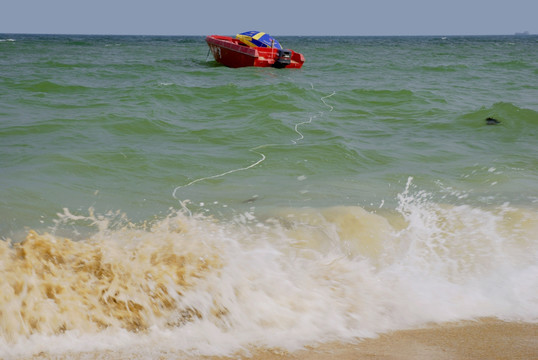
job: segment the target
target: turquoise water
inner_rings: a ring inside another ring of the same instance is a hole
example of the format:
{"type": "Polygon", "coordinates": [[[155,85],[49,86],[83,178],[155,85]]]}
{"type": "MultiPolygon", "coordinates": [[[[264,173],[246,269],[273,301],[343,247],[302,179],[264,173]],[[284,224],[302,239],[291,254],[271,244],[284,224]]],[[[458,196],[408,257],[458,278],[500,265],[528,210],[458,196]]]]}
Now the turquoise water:
{"type": "MultiPolygon", "coordinates": [[[[328,308],[347,300],[321,292],[328,284],[316,282],[329,258],[339,253],[346,260],[346,272],[330,275],[346,284],[354,271],[376,280],[402,266],[402,290],[392,295],[371,290],[376,308],[394,308],[380,299],[401,297],[412,289],[418,294],[405,299],[410,304],[421,304],[437,316],[430,317],[407,312],[405,321],[379,309],[379,318],[365,316],[351,305],[335,312],[352,318],[321,331],[319,325],[302,323],[330,337],[344,339],[425,323],[483,316],[537,321],[536,300],[528,289],[536,288],[538,243],[536,233],[538,197],[538,36],[428,37],[282,37],[277,40],[306,57],[302,70],[262,68],[229,69],[214,62],[202,37],[6,35],[0,35],[0,238],[17,242],[27,237],[29,229],[56,239],[65,236],[86,245],[98,241],[124,244],[115,250],[136,247],[144,236],[182,243],[165,224],[177,218],[198,232],[189,237],[210,247],[199,252],[221,257],[220,265],[245,256],[284,282],[310,285],[328,308]],[[274,262],[252,255],[250,246],[270,247],[283,256],[274,262]],[[499,303],[483,305],[500,276],[499,303]],[[441,290],[450,294],[431,303],[427,294],[441,290]],[[487,126],[488,116],[501,123],[487,126]],[[297,255],[306,265],[297,270],[297,255]],[[324,260],[316,265],[307,261],[312,258],[324,260]],[[492,264],[504,264],[502,274],[492,264]],[[133,228],[147,232],[133,236],[133,228]],[[249,248],[237,254],[236,246],[249,248]]],[[[221,355],[253,343],[252,329],[236,320],[249,314],[260,300],[251,294],[249,306],[226,297],[230,320],[221,330],[239,340],[224,350],[215,348],[207,353],[221,355]]],[[[310,336],[296,338],[261,321],[257,331],[277,337],[261,346],[292,348],[312,342],[310,336]]],[[[188,324],[212,320],[199,303],[206,294],[223,298],[226,291],[197,287],[198,300],[188,306],[176,299],[189,312],[188,324]]],[[[61,337],[54,326],[18,331],[10,324],[1,326],[0,334],[7,343],[35,333],[61,337]]],[[[304,298],[304,288],[282,289],[261,274],[251,285],[304,298]]],[[[79,330],[105,337],[101,331],[66,321],[58,328],[79,330]]],[[[229,269],[231,278],[240,278],[253,270],[247,266],[229,269]]],[[[149,309],[148,328],[166,329],[149,309]]],[[[286,307],[292,314],[298,306],[319,315],[319,308],[303,304],[286,307]]],[[[128,326],[111,322],[106,329],[132,330],[128,326]]],[[[29,340],[39,352],[48,342],[29,340]]],[[[125,346],[108,343],[97,350],[125,346]]],[[[17,288],[5,279],[4,290],[17,288]]],[[[296,323],[301,314],[282,321],[296,323]]],[[[20,295],[15,291],[4,307],[20,295]]],[[[6,260],[15,251],[5,248],[6,260]]],[[[315,320],[327,324],[324,314],[315,320]]],[[[267,296],[282,305],[271,292],[267,296]]]]}
{"type": "Polygon", "coordinates": [[[257,195],[256,207],[345,205],[378,206],[382,202],[393,208],[396,196],[411,175],[419,187],[445,197],[444,187],[467,194],[472,205],[509,202],[535,206],[538,194],[536,143],[538,123],[538,49],[536,37],[404,37],[282,38],[287,46],[305,54],[307,61],[304,70],[292,71],[257,68],[230,70],[207,58],[207,47],[201,37],[120,37],[3,35],[0,45],[2,67],[1,100],[1,234],[8,237],[24,226],[48,225],[63,208],[84,211],[93,206],[100,213],[119,210],[136,220],[147,219],[178,205],[178,200],[189,199],[215,213],[214,201],[233,209],[257,195]],[[254,167],[178,189],[191,181],[250,166],[261,158],[262,152],[266,159],[254,167]],[[485,126],[487,116],[502,121],[498,126],[485,126]]]}

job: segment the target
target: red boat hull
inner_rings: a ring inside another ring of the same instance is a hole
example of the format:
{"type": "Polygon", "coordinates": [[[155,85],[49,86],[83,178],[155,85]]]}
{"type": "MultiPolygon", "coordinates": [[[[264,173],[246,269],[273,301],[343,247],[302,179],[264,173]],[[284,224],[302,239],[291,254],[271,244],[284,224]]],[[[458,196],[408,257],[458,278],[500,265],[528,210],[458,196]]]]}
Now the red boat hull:
{"type": "Polygon", "coordinates": [[[249,47],[237,39],[227,36],[211,35],[206,37],[206,41],[216,61],[228,67],[235,68],[250,66],[263,67],[274,67],[297,68],[301,68],[304,62],[304,56],[291,50],[291,55],[289,64],[281,65],[278,62],[278,49],[257,47],[249,47]]]}

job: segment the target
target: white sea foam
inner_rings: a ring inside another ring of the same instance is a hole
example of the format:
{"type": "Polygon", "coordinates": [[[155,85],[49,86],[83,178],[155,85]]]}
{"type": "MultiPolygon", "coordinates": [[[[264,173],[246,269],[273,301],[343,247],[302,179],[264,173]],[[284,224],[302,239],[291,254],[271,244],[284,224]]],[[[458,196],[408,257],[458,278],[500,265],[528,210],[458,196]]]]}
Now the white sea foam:
{"type": "Polygon", "coordinates": [[[349,341],[389,330],[407,328],[431,323],[483,317],[496,317],[507,320],[538,321],[538,276],[536,235],[538,215],[532,210],[513,208],[507,204],[492,209],[436,204],[427,192],[414,190],[411,181],[400,195],[398,211],[374,214],[357,207],[335,207],[323,209],[285,209],[262,217],[249,212],[225,222],[197,215],[173,214],[143,230],[129,224],[112,226],[118,215],[82,217],[66,211],[60,217],[57,228],[81,221],[94,224],[97,231],[90,239],[74,242],[52,235],[31,234],[22,246],[4,244],[0,250],[1,285],[0,357],[25,356],[43,351],[51,354],[91,351],[109,351],[151,357],[182,353],[205,355],[230,355],[253,346],[294,350],[321,340],[349,341]]]}

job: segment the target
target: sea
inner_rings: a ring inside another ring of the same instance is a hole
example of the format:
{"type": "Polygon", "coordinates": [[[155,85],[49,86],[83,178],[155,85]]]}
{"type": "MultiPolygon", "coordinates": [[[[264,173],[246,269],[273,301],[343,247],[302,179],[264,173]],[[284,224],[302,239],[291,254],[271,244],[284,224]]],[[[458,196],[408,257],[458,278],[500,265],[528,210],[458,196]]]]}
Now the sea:
{"type": "Polygon", "coordinates": [[[247,356],[258,350],[290,352],[324,343],[353,343],[395,330],[419,328],[433,324],[490,318],[514,322],[538,323],[538,35],[513,36],[322,37],[284,36],[276,38],[285,47],[305,55],[302,69],[228,68],[214,61],[203,36],[125,36],[0,34],[0,359],[92,353],[121,358],[176,358],[180,356],[247,356]]]}

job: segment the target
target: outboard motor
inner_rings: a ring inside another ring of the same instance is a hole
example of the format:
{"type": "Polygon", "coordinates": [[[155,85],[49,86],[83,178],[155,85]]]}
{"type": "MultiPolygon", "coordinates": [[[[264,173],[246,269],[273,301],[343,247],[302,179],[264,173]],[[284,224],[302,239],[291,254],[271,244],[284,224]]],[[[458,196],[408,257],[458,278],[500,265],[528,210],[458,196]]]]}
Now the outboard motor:
{"type": "Polygon", "coordinates": [[[290,64],[291,62],[291,50],[285,49],[278,49],[278,52],[277,57],[274,64],[273,63],[273,67],[278,68],[283,68],[290,64]]]}

